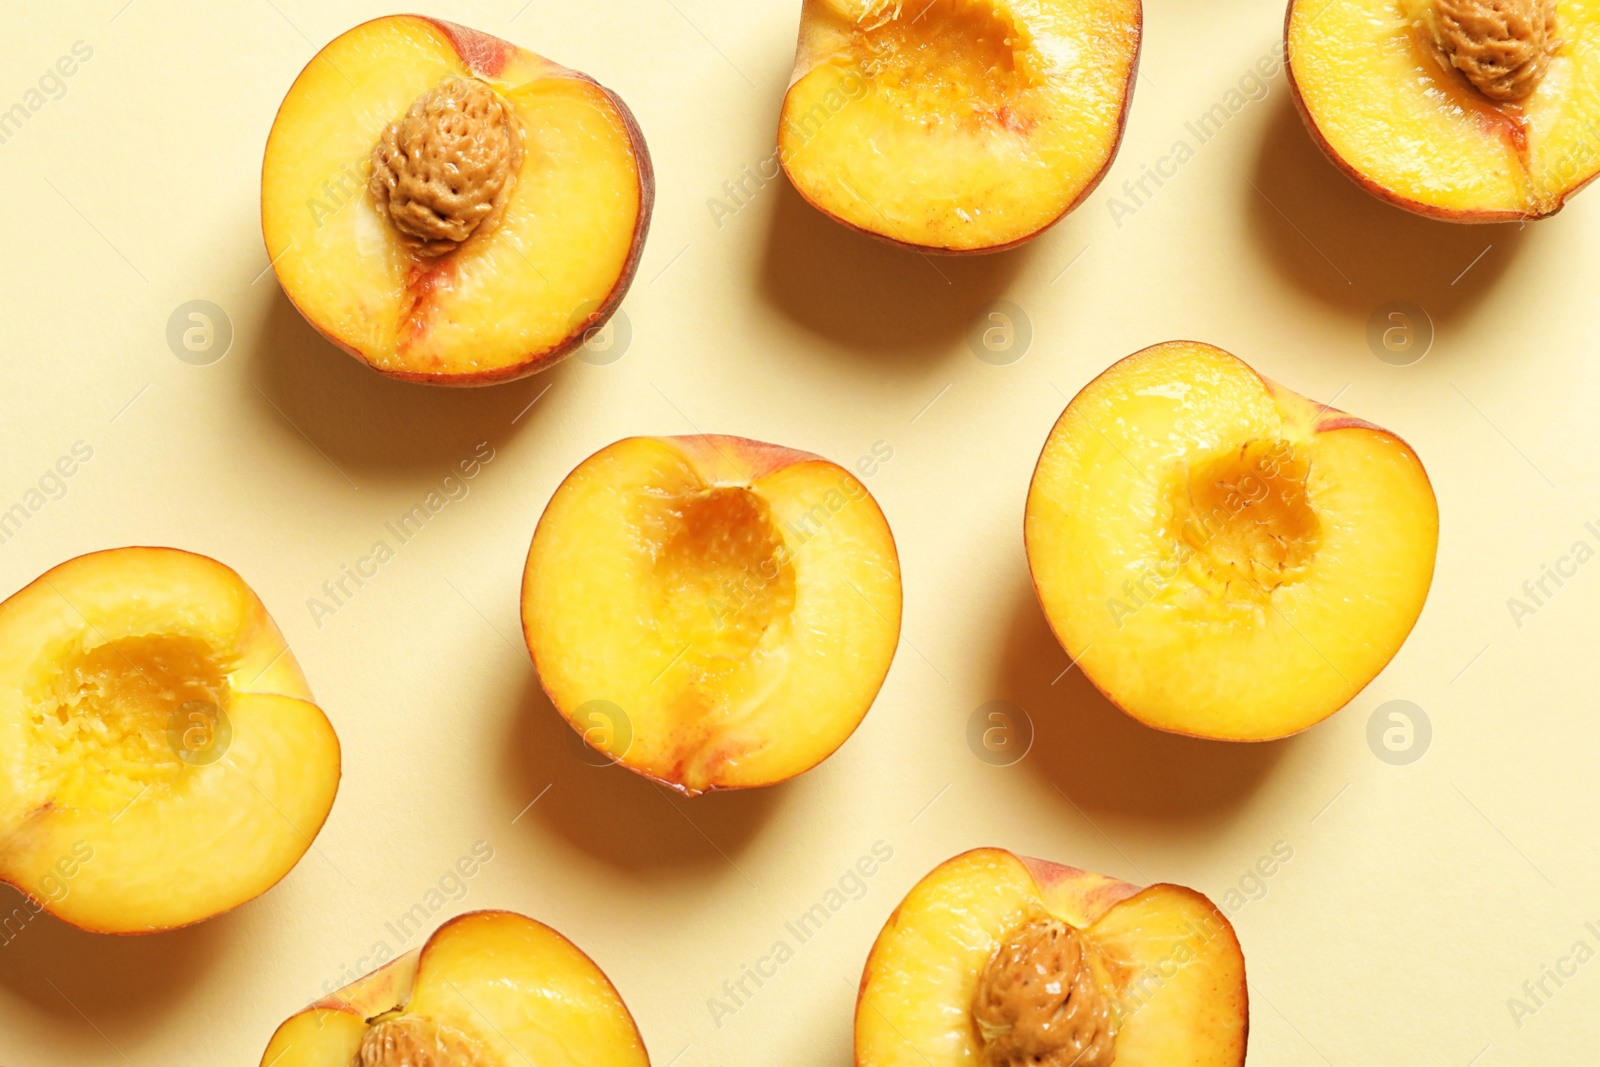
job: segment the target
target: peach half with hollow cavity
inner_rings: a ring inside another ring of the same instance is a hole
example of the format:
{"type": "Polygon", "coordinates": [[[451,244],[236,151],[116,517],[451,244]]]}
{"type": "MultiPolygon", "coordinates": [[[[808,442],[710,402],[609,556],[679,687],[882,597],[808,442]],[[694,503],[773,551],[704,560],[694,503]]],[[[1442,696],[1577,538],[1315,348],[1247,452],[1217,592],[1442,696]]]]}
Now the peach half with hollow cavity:
{"type": "Polygon", "coordinates": [[[527,558],[521,598],[524,635],[541,683],[557,711],[596,749],[623,766],[688,794],[771,784],[802,773],[837,750],[860,723],[881,688],[897,646],[902,611],[898,555],[888,524],[873,498],[853,474],[817,455],[732,436],[631,437],[609,446],[582,462],[560,485],[539,521],[527,558]]]}
{"type": "Polygon", "coordinates": [[[339,742],[271,617],[241,576],[210,558],[168,548],[124,548],[87,554],[57,566],[0,605],[0,727],[8,741],[0,750],[0,877],[36,899],[59,918],[89,931],[124,934],[153,932],[201,921],[250,900],[281,880],[309,848],[331,808],[340,778],[339,742]],[[57,877],[63,856],[76,861],[64,886],[57,877]]]}
{"type": "Polygon", "coordinates": [[[445,922],[425,943],[288,1019],[274,1033],[261,1061],[263,1067],[576,1067],[648,1067],[649,1060],[637,1027],[622,998],[601,969],[571,942],[548,926],[509,911],[478,911],[445,922]]]}
{"type": "Polygon", "coordinates": [[[268,138],[262,172],[261,209],[267,251],[284,292],[312,326],[341,348],[387,376],[439,385],[483,385],[532,375],[574,350],[615,311],[632,281],[644,244],[654,198],[653,172],[642,133],[622,99],[587,76],[476,30],[420,16],[396,15],[365,22],[329,43],[305,67],[286,95],[268,138]]]}
{"type": "Polygon", "coordinates": [[[1230,922],[1216,905],[1194,890],[1166,883],[1146,887],[993,848],[979,848],[947,860],[916,884],[889,918],[870,951],[859,986],[854,1031],[855,1067],[1243,1067],[1249,1016],[1244,955],[1230,922]]]}
{"type": "Polygon", "coordinates": [[[1264,741],[1304,730],[1346,705],[1394,657],[1419,617],[1431,583],[1438,539],[1438,507],[1417,453],[1396,435],[1271,382],[1222,349],[1194,342],[1171,342],[1143,350],[1116,363],[1078,392],[1049,433],[1030,486],[1025,513],[1025,544],[1035,590],[1054,634],[1079,668],[1113,703],[1138,720],[1164,730],[1215,739],[1264,741]]]}
{"type": "Polygon", "coordinates": [[[1328,157],[1368,192],[1408,210],[1447,221],[1488,222],[1540,218],[1558,212],[1570,196],[1600,173],[1600,8],[1590,0],[1292,0],[1286,22],[1287,69],[1293,97],[1311,133],[1328,157]]]}
{"type": "Polygon", "coordinates": [[[993,252],[1022,243],[1056,223],[1092,192],[1108,168],[1121,141],[1136,74],[1143,18],[1141,0],[811,0],[804,1],[794,67],[779,121],[779,160],[799,193],[824,214],[875,237],[925,250],[954,253],[993,252]]]}

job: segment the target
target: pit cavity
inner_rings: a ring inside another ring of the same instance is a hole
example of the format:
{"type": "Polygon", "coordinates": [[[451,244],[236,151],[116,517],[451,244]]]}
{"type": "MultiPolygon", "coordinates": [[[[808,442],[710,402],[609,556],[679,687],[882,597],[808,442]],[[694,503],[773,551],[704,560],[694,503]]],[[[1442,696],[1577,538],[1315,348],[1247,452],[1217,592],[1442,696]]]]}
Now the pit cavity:
{"type": "Polygon", "coordinates": [[[1306,495],[1311,463],[1302,450],[1285,440],[1256,440],[1188,466],[1178,482],[1174,509],[1178,536],[1199,569],[1230,597],[1263,599],[1280,587],[1303,579],[1321,542],[1320,522],[1306,495]]]}
{"type": "Polygon", "coordinates": [[[227,665],[209,643],[192,636],[172,632],[128,637],[73,651],[49,667],[28,699],[32,752],[42,782],[55,807],[116,814],[142,794],[150,796],[172,786],[187,769],[171,732],[178,710],[190,704],[226,711],[230,693],[227,665]]]}
{"type": "Polygon", "coordinates": [[[985,0],[889,0],[873,6],[857,23],[857,54],[862,72],[900,104],[903,114],[912,121],[933,122],[943,118],[962,120],[976,116],[1004,115],[1020,90],[1032,83],[1033,62],[1030,35],[1005,12],[985,0]]]}
{"type": "Polygon", "coordinates": [[[768,503],[746,487],[717,485],[673,501],[667,532],[654,559],[655,611],[663,637],[676,648],[693,646],[699,659],[745,659],[771,639],[768,634],[785,626],[795,603],[795,573],[781,533],[773,521],[768,503]]]}

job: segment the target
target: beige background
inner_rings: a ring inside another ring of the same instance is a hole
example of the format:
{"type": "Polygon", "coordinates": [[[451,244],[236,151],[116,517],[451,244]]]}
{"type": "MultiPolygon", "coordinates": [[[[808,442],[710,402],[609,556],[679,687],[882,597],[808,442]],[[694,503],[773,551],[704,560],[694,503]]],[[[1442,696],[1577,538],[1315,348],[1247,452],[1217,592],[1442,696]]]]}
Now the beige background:
{"type": "Polygon", "coordinates": [[[68,556],[121,544],[170,544],[212,555],[241,570],[278,618],[345,746],[344,786],[315,850],[266,897],[196,929],[145,939],[95,938],[41,917],[0,948],[0,1063],[32,1065],[255,1063],[277,1022],[363,965],[377,943],[410,948],[387,929],[481,840],[495,857],[428,921],[483,906],[520,909],[561,929],[604,965],[632,1007],[657,1066],[848,1064],[854,983],[877,929],[915,879],[955,851],[990,843],[1136,880],[1187,882],[1220,899],[1242,883],[1258,897],[1233,910],[1251,973],[1254,1065],[1587,1063],[1600,1039],[1600,963],[1588,961],[1518,1026],[1507,1000],[1600,930],[1595,625],[1600,619],[1600,563],[1585,567],[1519,628],[1506,603],[1600,520],[1597,192],[1534,227],[1449,227],[1404,215],[1367,198],[1322,160],[1294,114],[1280,70],[1203,146],[1185,129],[1274,51],[1284,14],[1278,0],[1149,0],[1142,67],[1125,144],[1105,184],[1068,220],[1022,251],[976,260],[929,260],[860,239],[809,211],[780,179],[719,225],[707,201],[770,156],[798,20],[797,1],[440,2],[433,10],[587,71],[622,94],[647,132],[659,183],[653,231],[625,310],[633,340],[615,363],[579,362],[488,392],[452,393],[382,381],[321,341],[284,301],[268,269],[258,225],[258,163],[278,100],[316,48],[382,6],[329,0],[100,0],[11,6],[0,45],[0,110],[18,102],[80,40],[94,53],[0,150],[5,253],[0,254],[0,510],[19,500],[79,440],[94,457],[0,549],[0,592],[9,593],[68,556]],[[1250,748],[1183,741],[1134,726],[1069,673],[1027,586],[1020,513],[1034,457],[1068,396],[1117,357],[1174,336],[1222,344],[1291,388],[1397,430],[1418,449],[1438,491],[1444,527],[1432,595],[1414,634],[1390,667],[1342,713],[1296,739],[1250,748]],[[903,642],[879,701],[854,739],[815,772],[768,791],[677,802],[624,771],[586,766],[541,695],[518,634],[517,581],[534,523],[558,481],[587,454],[623,435],[702,430],[767,438],[850,462],[882,440],[895,455],[869,482],[898,535],[907,592],[903,642]],[[306,604],[485,440],[496,457],[374,580],[319,626],[306,604]],[[742,1007],[715,1022],[709,1004],[880,840],[894,857],[742,1007]],[[1033,752],[1011,768],[982,763],[966,744],[968,718],[988,700],[1014,701],[1038,727],[1033,752]],[[235,331],[230,352],[210,367],[181,363],[164,340],[169,315],[192,298],[220,304],[235,331]],[[1425,360],[1396,368],[1368,349],[1368,317],[1396,298],[1425,307],[1438,331],[1425,360]],[[1431,749],[1409,766],[1382,762],[1366,742],[1369,715],[1396,698],[1420,705],[1433,724],[1431,749]],[[1024,309],[1034,340],[1011,366],[980,362],[967,343],[969,320],[998,297],[1024,309]],[[1111,197],[1185,138],[1196,151],[1135,213],[1114,219],[1111,197]],[[1250,872],[1278,844],[1294,857],[1258,883],[1250,872]]]}

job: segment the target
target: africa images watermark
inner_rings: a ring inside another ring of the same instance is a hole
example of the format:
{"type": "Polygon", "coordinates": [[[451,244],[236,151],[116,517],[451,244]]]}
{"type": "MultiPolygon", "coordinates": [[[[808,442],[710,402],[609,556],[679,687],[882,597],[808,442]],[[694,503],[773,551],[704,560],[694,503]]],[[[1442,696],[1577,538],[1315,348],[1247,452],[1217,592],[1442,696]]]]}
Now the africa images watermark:
{"type": "Polygon", "coordinates": [[[1597,955],[1596,945],[1600,945],[1600,920],[1584,923],[1583,936],[1576,939],[1567,951],[1552,963],[1542,964],[1537,976],[1524,982],[1519,991],[1521,995],[1507,998],[1506,1004],[1512,1020],[1518,1029],[1522,1029],[1528,1017],[1536,1015],[1571,981],[1577,977],[1581,968],[1597,955]]]}
{"type": "MultiPolygon", "coordinates": [[[[1106,606],[1116,627],[1121,629],[1129,617],[1153,601],[1175,581],[1185,566],[1201,552],[1246,509],[1261,504],[1272,495],[1272,486],[1296,459],[1291,442],[1280,440],[1252,459],[1249,469],[1228,486],[1221,503],[1209,511],[1189,515],[1180,525],[1180,535],[1175,542],[1174,551],[1157,562],[1146,559],[1139,560],[1140,574],[1123,582],[1121,589],[1127,600],[1111,596],[1106,606]]],[[[1285,503],[1294,503],[1285,495],[1285,503]]]]}
{"type": "Polygon", "coordinates": [[[1177,177],[1181,167],[1196,156],[1198,148],[1215,139],[1230,122],[1250,105],[1264,100],[1272,93],[1269,80],[1282,71],[1285,54],[1285,44],[1280,39],[1270,50],[1259,57],[1220,98],[1193,120],[1184,123],[1184,135],[1176,139],[1167,153],[1156,158],[1153,163],[1140,162],[1138,178],[1124,180],[1121,198],[1114,192],[1106,201],[1113,222],[1120,229],[1126,219],[1141,210],[1167,182],[1177,177]]]}
{"type": "Polygon", "coordinates": [[[6,544],[18,535],[27,522],[51,503],[64,499],[69,491],[68,483],[94,456],[94,448],[82,439],[73,443],[68,452],[62,455],[40,475],[33,485],[26,489],[14,503],[0,511],[0,545],[6,544]]]}
{"type": "Polygon", "coordinates": [[[1556,558],[1554,564],[1541,563],[1539,576],[1523,581],[1521,595],[1507,598],[1506,605],[1516,629],[1522,628],[1526,618],[1535,614],[1550,602],[1569,581],[1577,577],[1580,568],[1598,554],[1595,545],[1600,545],[1600,527],[1593,521],[1584,522],[1582,532],[1587,536],[1576,539],[1565,554],[1556,558]]]}
{"type": "Polygon", "coordinates": [[[68,79],[72,78],[94,55],[94,48],[81,39],[72,44],[68,53],[62,55],[38,77],[34,86],[26,90],[18,101],[0,112],[0,146],[7,144],[16,137],[31,119],[51,102],[60,100],[68,94],[68,79]]]}
{"type": "MultiPolygon", "coordinates": [[[[794,133],[791,139],[796,149],[802,149],[827,125],[850,104],[865,98],[870,91],[868,81],[871,71],[851,66],[843,74],[839,88],[831,88],[805,112],[786,118],[786,126],[794,133]]],[[[727,219],[733,217],[754,201],[758,193],[782,173],[785,150],[781,145],[765,158],[752,165],[746,164],[736,177],[724,182],[722,191],[726,199],[716,195],[707,199],[706,205],[717,228],[722,229],[727,219]]]]}
{"type": "Polygon", "coordinates": [[[495,449],[486,440],[476,446],[472,455],[464,459],[415,505],[384,525],[385,537],[378,539],[366,553],[351,563],[342,565],[337,575],[322,584],[321,595],[307,598],[306,607],[318,629],[322,628],[326,619],[350,603],[362,589],[377,577],[382,567],[396,557],[399,549],[409,543],[450,504],[462,501],[471,493],[470,484],[496,456],[495,449]]]}
{"type": "Polygon", "coordinates": [[[1206,948],[1227,930],[1231,932],[1231,920],[1252,903],[1265,899],[1269,892],[1269,883],[1295,856],[1294,848],[1280,839],[1273,844],[1269,852],[1258,858],[1223,895],[1221,905],[1208,913],[1183,922],[1183,935],[1169,951],[1153,962],[1141,966],[1137,974],[1122,987],[1113,1009],[1119,1022],[1142,1010],[1156,999],[1169,982],[1173,981],[1191,963],[1202,958],[1206,948]]]}
{"type": "Polygon", "coordinates": [[[429,936],[436,925],[435,919],[448,903],[458,903],[468,896],[470,882],[495,858],[495,850],[487,841],[479,840],[453,864],[447,867],[412,906],[384,925],[384,936],[378,938],[364,954],[343,966],[337,976],[323,982],[323,996],[332,996],[341,989],[399,956],[412,941],[429,936]]]}
{"type": "MultiPolygon", "coordinates": [[[[753,567],[747,563],[738,577],[725,580],[720,596],[709,597],[706,605],[718,630],[722,629],[729,617],[743,610],[763,588],[778,580],[784,569],[807,543],[820,534],[847,505],[869,499],[868,491],[856,477],[847,474],[807,509],[784,524],[784,536],[771,555],[753,567]]],[[[856,461],[855,469],[863,480],[871,478],[894,457],[894,448],[881,438],[856,461]]]]}
{"type": "Polygon", "coordinates": [[[358,160],[341,164],[338,170],[325,181],[319,190],[314,191],[306,200],[306,208],[312,218],[315,228],[320,230],[329,218],[336,215],[349,205],[362,198],[365,193],[369,179],[370,163],[365,155],[358,160]]]}
{"type": "Polygon", "coordinates": [[[24,892],[24,900],[9,912],[0,917],[0,948],[12,943],[32,921],[50,905],[58,905],[69,897],[71,882],[94,857],[94,848],[81,840],[73,845],[68,853],[56,861],[40,881],[39,886],[44,899],[40,900],[30,893],[24,892]]]}
{"type": "Polygon", "coordinates": [[[714,1024],[720,1029],[726,1020],[752,1001],[765,985],[778,977],[781,967],[795,957],[799,948],[816,937],[827,923],[850,903],[864,898],[869,891],[869,882],[895,855],[893,847],[883,840],[878,840],[837,878],[815,903],[784,924],[783,935],[776,939],[766,952],[750,963],[741,963],[737,977],[723,981],[719,996],[707,997],[706,1006],[714,1024]]]}

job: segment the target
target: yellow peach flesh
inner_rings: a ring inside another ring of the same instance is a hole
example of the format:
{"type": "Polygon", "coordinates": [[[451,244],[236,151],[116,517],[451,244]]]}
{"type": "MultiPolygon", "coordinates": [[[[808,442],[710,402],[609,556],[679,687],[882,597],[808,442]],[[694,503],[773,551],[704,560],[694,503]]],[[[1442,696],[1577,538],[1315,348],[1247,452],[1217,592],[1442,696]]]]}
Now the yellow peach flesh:
{"type": "Polygon", "coordinates": [[[649,1067],[645,1048],[628,1009],[604,973],[566,938],[543,924],[509,912],[474,912],[445,923],[425,945],[286,1021],[274,1034],[263,1057],[262,1067],[350,1067],[374,1020],[400,1018],[460,1036],[477,1058],[471,1067],[512,1067],[533,1062],[546,1067],[649,1067]]]}
{"type": "Polygon", "coordinates": [[[780,119],[781,161],[799,191],[819,209],[855,227],[897,242],[950,251],[984,251],[1015,244],[1047,228],[1086,195],[1107,167],[1119,143],[1137,58],[1142,14],[1138,0],[1054,0],[1024,5],[997,0],[805,0],[795,70],[780,119]]]}
{"type": "Polygon", "coordinates": [[[1176,341],[1145,350],[1118,363],[1078,393],[1050,434],[1030,487],[1025,524],[1028,557],[1042,606],[1058,639],[1107,696],[1131,715],[1160,729],[1224,739],[1267,739],[1302,730],[1342,707],[1387,664],[1416,622],[1431,582],[1438,532],[1437,504],[1420,462],[1404,441],[1268,382],[1233,356],[1207,345],[1176,341]]]}
{"type": "Polygon", "coordinates": [[[339,778],[339,744],[272,620],[239,576],[212,560],[175,550],[138,548],[93,553],[57,567],[0,606],[0,688],[13,695],[0,702],[0,725],[18,743],[6,746],[0,787],[0,877],[40,899],[54,914],[85,929],[126,933],[169,928],[204,919],[252,898],[278,881],[304,853],[329,812],[339,778]],[[62,858],[87,856],[65,881],[58,872],[62,858]]]}
{"type": "Polygon", "coordinates": [[[1243,1063],[1249,1014],[1242,953],[1229,921],[1202,894],[1170,884],[1141,888],[1098,875],[986,847],[947,860],[918,883],[896,909],[873,946],[862,979],[855,1020],[856,1067],[952,1067],[980,1062],[982,1040],[969,1013],[981,971],[1003,941],[1022,924],[1048,915],[1077,928],[1092,952],[1097,979],[1114,1010],[1116,1067],[1163,1067],[1180,1062],[1198,1067],[1238,1067],[1243,1063]]]}
{"type": "Polygon", "coordinates": [[[523,628],[540,677],[555,706],[594,744],[627,766],[689,792],[767,784],[800,773],[832,753],[861,721],[882,683],[898,639],[900,596],[898,561],[887,523],[859,480],[816,456],[734,438],[627,438],[591,457],[566,479],[545,511],[530,549],[523,587],[523,628]],[[624,715],[626,730],[589,733],[581,716],[596,701],[624,715]]]}
{"type": "Polygon", "coordinates": [[[267,248],[284,290],[309,321],[341,346],[386,374],[444,384],[473,384],[519,376],[546,365],[569,349],[595,314],[608,313],[630,281],[648,221],[653,182],[637,126],[613,95],[582,75],[482,35],[410,15],[366,22],[331,42],[298,76],[275,120],[263,167],[262,209],[267,248]],[[418,258],[365,192],[370,154],[384,127],[404,114],[414,101],[449,78],[476,77],[491,86],[516,115],[524,135],[521,164],[502,216],[485,224],[454,252],[434,259],[418,258]]]}
{"type": "Polygon", "coordinates": [[[1558,210],[1569,195],[1600,173],[1600,4],[1593,0],[1557,0],[1557,47],[1541,80],[1526,99],[1499,104],[1476,90],[1459,71],[1442,63],[1427,25],[1429,0],[1295,0],[1290,9],[1286,34],[1290,74],[1303,115],[1329,155],[1368,190],[1411,210],[1457,221],[1488,221],[1548,215],[1558,210]]]}

